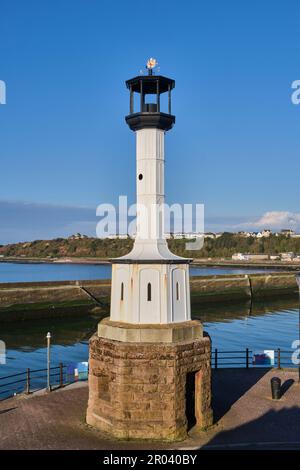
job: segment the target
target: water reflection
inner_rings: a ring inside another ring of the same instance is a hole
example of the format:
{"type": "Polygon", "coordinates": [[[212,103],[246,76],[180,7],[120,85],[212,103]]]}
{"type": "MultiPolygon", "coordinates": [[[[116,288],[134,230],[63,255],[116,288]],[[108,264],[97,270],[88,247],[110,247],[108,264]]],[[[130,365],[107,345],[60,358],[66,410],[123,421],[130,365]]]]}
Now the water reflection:
{"type": "Polygon", "coordinates": [[[291,351],[291,346],[293,341],[298,338],[299,333],[298,326],[299,319],[298,306],[298,301],[292,298],[281,299],[281,300],[239,304],[216,306],[202,306],[193,311],[193,316],[203,322],[204,328],[209,334],[212,340],[212,347],[215,348],[229,350],[242,350],[247,347],[252,350],[273,349],[281,348],[282,350],[291,351]]]}
{"type": "MultiPolygon", "coordinates": [[[[196,306],[192,308],[193,318],[201,320],[212,339],[213,348],[236,350],[248,348],[253,349],[275,349],[279,347],[286,350],[290,349],[292,341],[298,338],[298,306],[297,299],[285,298],[280,300],[249,303],[251,302],[242,303],[207,305],[196,306]]],[[[49,330],[52,335],[52,364],[86,361],[88,357],[88,340],[96,330],[97,324],[102,317],[98,315],[87,315],[81,318],[76,317],[63,319],[59,318],[1,324],[1,339],[6,342],[7,354],[7,365],[0,365],[0,377],[22,371],[28,367],[32,369],[46,368],[46,335],[49,330]]]]}
{"type": "Polygon", "coordinates": [[[1,325],[1,338],[6,344],[8,349],[19,350],[25,352],[29,352],[44,347],[46,342],[45,338],[48,331],[51,331],[51,341],[52,345],[68,346],[83,342],[88,342],[89,339],[96,330],[97,325],[101,318],[101,315],[88,315],[85,317],[78,317],[63,319],[59,318],[7,323],[1,325]]]}
{"type": "Polygon", "coordinates": [[[270,301],[271,300],[257,301],[253,302],[250,300],[245,302],[223,303],[195,305],[192,309],[192,314],[194,319],[199,319],[202,323],[210,322],[224,322],[252,317],[293,310],[298,309],[298,303],[297,298],[292,298],[288,297],[270,301]]]}

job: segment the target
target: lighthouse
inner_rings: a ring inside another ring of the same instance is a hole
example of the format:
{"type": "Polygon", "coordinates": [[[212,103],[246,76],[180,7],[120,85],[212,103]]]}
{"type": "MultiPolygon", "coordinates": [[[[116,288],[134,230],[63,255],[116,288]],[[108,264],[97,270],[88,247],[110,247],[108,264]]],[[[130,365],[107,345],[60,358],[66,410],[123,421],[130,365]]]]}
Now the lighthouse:
{"type": "Polygon", "coordinates": [[[175,81],[169,78],[152,74],[156,61],[151,58],[147,64],[148,74],[135,77],[125,82],[130,94],[130,112],[125,119],[130,129],[135,132],[136,144],[136,179],[137,211],[137,228],[133,249],[128,255],[112,260],[111,320],[139,324],[165,324],[190,320],[189,259],[179,257],[169,251],[164,232],[164,219],[165,187],[164,183],[165,165],[165,135],[173,126],[175,122],[175,117],[171,112],[171,93],[175,86],[175,81]],[[161,95],[167,93],[167,109],[163,110],[161,104],[161,95]],[[138,109],[134,109],[135,93],[137,95],[138,109]]]}
{"type": "Polygon", "coordinates": [[[126,86],[129,91],[129,113],[125,118],[127,125],[136,135],[136,172],[137,224],[135,240],[132,251],[126,255],[112,260],[112,278],[110,316],[100,321],[96,334],[89,341],[89,397],[87,413],[87,423],[116,438],[129,439],[179,440],[186,437],[188,429],[193,425],[204,428],[212,424],[211,395],[211,369],[210,365],[211,345],[209,336],[204,333],[201,322],[191,319],[189,276],[190,259],[177,256],[169,250],[164,231],[165,192],[164,187],[165,161],[165,135],[175,125],[175,117],[172,113],[172,91],[175,87],[175,80],[155,74],[156,59],[149,59],[147,63],[147,74],[137,76],[126,81],[126,86]]]}

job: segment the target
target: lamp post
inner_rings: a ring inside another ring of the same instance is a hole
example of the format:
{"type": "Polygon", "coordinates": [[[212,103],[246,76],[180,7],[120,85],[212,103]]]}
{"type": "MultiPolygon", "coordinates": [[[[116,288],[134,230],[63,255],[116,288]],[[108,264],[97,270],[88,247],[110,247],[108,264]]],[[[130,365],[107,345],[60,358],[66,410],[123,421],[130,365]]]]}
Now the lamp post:
{"type": "MultiPolygon", "coordinates": [[[[299,344],[300,346],[300,271],[296,276],[297,285],[298,285],[299,300],[298,311],[299,309],[298,320],[298,324],[299,344]]],[[[298,381],[300,384],[300,362],[298,358],[298,381]]]]}
{"type": "Polygon", "coordinates": [[[50,332],[48,332],[46,337],[47,339],[47,391],[49,392],[51,391],[50,376],[50,344],[51,336],[50,332]]]}

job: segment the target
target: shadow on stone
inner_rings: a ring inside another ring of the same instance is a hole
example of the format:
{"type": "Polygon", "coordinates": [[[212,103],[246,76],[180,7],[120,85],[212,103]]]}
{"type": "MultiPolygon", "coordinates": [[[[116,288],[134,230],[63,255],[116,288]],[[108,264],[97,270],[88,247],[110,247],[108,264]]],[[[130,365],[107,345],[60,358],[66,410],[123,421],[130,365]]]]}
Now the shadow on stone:
{"type": "Polygon", "coordinates": [[[0,414],[4,414],[14,410],[18,407],[13,407],[11,408],[10,408],[0,411],[0,414]]]}
{"type": "Polygon", "coordinates": [[[187,427],[187,431],[188,431],[196,425],[195,404],[195,372],[191,372],[187,374],[186,381],[186,389],[185,393],[186,409],[187,427]]]}
{"type": "Polygon", "coordinates": [[[295,406],[291,408],[284,408],[278,411],[274,410],[270,410],[257,419],[251,421],[228,431],[222,431],[215,436],[206,444],[200,448],[205,449],[271,449],[300,449],[300,408],[295,406]]]}
{"type": "Polygon", "coordinates": [[[294,383],[295,381],[293,379],[289,379],[287,380],[282,384],[281,389],[281,397],[285,396],[284,395],[294,383]]]}
{"type": "Polygon", "coordinates": [[[239,368],[235,369],[223,368],[225,369],[212,370],[212,405],[214,416],[214,422],[218,422],[232,406],[242,396],[262,378],[270,369],[266,368],[246,369],[242,370],[239,368]]]}

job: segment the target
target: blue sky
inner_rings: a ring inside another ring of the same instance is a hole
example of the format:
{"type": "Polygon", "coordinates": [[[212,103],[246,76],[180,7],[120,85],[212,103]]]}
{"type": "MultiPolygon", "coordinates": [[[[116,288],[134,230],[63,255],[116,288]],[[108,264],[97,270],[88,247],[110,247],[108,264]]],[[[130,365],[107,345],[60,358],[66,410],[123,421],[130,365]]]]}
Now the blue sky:
{"type": "Polygon", "coordinates": [[[284,228],[288,224],[299,229],[300,212],[298,191],[300,170],[299,147],[300,106],[291,103],[291,83],[300,78],[299,2],[249,1],[227,0],[182,2],[140,1],[137,5],[122,1],[75,0],[43,1],[6,0],[0,3],[0,79],[7,83],[7,105],[0,105],[0,154],[1,168],[0,205],[0,243],[66,235],[79,230],[93,235],[97,220],[95,214],[96,206],[101,203],[116,203],[119,194],[127,194],[131,203],[135,197],[135,160],[134,135],[125,124],[124,117],[128,111],[129,97],[123,81],[137,74],[151,55],[159,60],[161,74],[175,78],[176,86],[173,95],[173,111],[177,118],[176,127],[166,135],[166,187],[167,203],[205,203],[207,230],[236,229],[240,226],[259,227],[267,223],[270,227],[284,228]]]}

